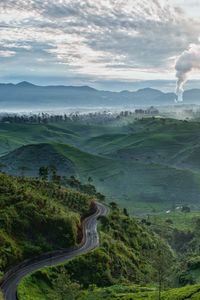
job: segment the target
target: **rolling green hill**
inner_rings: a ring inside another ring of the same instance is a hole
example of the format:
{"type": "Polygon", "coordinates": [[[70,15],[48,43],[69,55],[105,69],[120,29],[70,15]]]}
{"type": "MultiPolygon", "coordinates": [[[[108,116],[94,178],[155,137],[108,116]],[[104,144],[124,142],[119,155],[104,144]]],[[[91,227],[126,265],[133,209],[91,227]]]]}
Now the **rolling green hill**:
{"type": "Polygon", "coordinates": [[[88,139],[84,145],[89,152],[91,148],[96,153],[100,153],[109,156],[124,160],[133,161],[141,161],[147,163],[155,163],[181,167],[199,171],[200,163],[198,159],[200,152],[200,123],[196,122],[190,122],[167,119],[157,119],[148,118],[137,121],[129,126],[129,132],[119,135],[115,134],[109,135],[104,135],[88,139]]]}
{"type": "Polygon", "coordinates": [[[41,166],[47,166],[49,167],[56,166],[59,171],[59,175],[76,175],[75,166],[68,158],[57,151],[53,144],[31,144],[26,146],[23,146],[11,152],[0,159],[1,169],[13,175],[23,175],[37,177],[38,175],[38,171],[41,166]]]}
{"type": "Polygon", "coordinates": [[[200,203],[200,122],[190,122],[167,119],[146,118],[126,125],[121,125],[120,121],[114,125],[89,125],[76,122],[63,122],[52,124],[0,124],[0,149],[0,153],[9,152],[0,157],[1,170],[12,174],[37,175],[40,166],[56,165],[59,175],[71,176],[76,175],[85,183],[90,176],[99,190],[106,195],[109,200],[113,199],[122,205],[128,207],[131,212],[146,212],[166,210],[177,204],[191,204],[194,209],[199,207],[200,203]]]}
{"type": "Polygon", "coordinates": [[[38,144],[21,147],[5,156],[0,158],[0,162],[2,166],[2,170],[11,174],[24,175],[38,175],[38,170],[40,166],[48,166],[55,164],[58,170],[58,174],[67,176],[76,175],[85,183],[90,176],[98,190],[106,195],[109,200],[113,199],[124,206],[130,207],[131,212],[159,210],[170,208],[174,205],[186,204],[189,203],[195,207],[200,206],[200,175],[192,171],[184,169],[180,169],[152,163],[147,164],[143,162],[123,160],[114,158],[91,154],[69,145],[54,143],[49,144],[38,144]]]}
{"type": "Polygon", "coordinates": [[[39,143],[51,142],[55,142],[68,144],[75,145],[80,145],[88,138],[98,136],[102,134],[112,133],[123,132],[128,129],[123,127],[121,128],[119,127],[94,125],[78,124],[80,123],[70,122],[63,122],[48,124],[30,124],[22,123],[24,124],[16,123],[0,123],[0,155],[4,155],[17,148],[24,145],[39,143]]]}

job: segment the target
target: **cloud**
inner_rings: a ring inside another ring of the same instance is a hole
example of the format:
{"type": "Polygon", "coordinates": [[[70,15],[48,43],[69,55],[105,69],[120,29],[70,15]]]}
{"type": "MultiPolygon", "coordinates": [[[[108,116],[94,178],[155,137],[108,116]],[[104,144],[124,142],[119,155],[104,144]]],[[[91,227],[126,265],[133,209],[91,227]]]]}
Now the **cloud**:
{"type": "Polygon", "coordinates": [[[0,57],[5,58],[11,57],[15,55],[17,53],[13,51],[4,50],[0,50],[0,57]]]}
{"type": "Polygon", "coordinates": [[[126,78],[130,78],[134,72],[158,72],[163,73],[172,72],[176,57],[186,49],[190,43],[198,43],[199,33],[199,22],[186,17],[181,9],[172,6],[168,1],[154,0],[117,0],[101,0],[97,1],[91,0],[45,0],[1,0],[0,5],[1,12],[0,19],[0,47],[8,53],[14,52],[23,57],[24,53],[31,51],[33,61],[46,60],[49,66],[58,63],[58,68],[62,65],[68,70],[73,70],[78,74],[84,74],[96,76],[106,76],[113,78],[118,76],[126,78]]]}

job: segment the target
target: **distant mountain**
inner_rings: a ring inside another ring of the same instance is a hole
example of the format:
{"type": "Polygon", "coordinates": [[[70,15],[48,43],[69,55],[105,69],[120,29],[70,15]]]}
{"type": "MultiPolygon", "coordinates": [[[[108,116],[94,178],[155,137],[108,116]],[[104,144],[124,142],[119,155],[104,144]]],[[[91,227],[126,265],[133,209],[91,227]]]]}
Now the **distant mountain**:
{"type": "Polygon", "coordinates": [[[24,88],[31,87],[35,87],[35,85],[26,81],[22,81],[24,82],[21,82],[15,85],[15,86],[24,88]]]}
{"type": "MultiPolygon", "coordinates": [[[[144,88],[134,92],[126,91],[119,92],[103,91],[97,90],[88,86],[38,86],[25,81],[15,84],[10,83],[8,84],[0,84],[0,106],[1,110],[12,109],[45,109],[71,107],[115,107],[119,106],[127,107],[151,105],[168,105],[174,103],[175,95],[174,93],[164,93],[159,90],[150,88],[144,88]]],[[[189,103],[200,104],[200,89],[193,89],[185,92],[184,97],[184,102],[185,104],[189,103]]]]}

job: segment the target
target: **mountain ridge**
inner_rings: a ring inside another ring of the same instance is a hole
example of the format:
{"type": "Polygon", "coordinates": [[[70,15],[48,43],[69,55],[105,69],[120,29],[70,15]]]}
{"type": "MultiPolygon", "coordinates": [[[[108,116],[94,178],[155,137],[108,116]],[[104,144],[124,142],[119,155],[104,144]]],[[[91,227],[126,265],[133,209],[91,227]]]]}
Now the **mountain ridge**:
{"type": "MultiPolygon", "coordinates": [[[[86,85],[80,86],[51,85],[47,86],[39,86],[26,81],[15,84],[11,83],[0,83],[0,105],[2,110],[11,109],[40,109],[53,108],[82,107],[123,107],[148,106],[152,105],[156,106],[171,105],[175,104],[174,100],[176,96],[173,92],[169,93],[166,93],[159,90],[148,87],[134,91],[123,91],[119,92],[99,90],[86,85]]],[[[200,104],[200,89],[186,90],[183,96],[184,99],[183,104],[200,104]]]]}

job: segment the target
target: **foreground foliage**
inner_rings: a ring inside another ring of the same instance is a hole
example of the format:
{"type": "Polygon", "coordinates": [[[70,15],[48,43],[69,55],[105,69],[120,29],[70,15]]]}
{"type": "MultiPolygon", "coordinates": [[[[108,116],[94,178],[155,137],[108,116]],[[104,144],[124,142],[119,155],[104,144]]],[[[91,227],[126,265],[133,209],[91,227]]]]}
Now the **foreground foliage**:
{"type": "MultiPolygon", "coordinates": [[[[132,282],[140,284],[146,284],[158,281],[158,274],[160,271],[160,266],[156,264],[157,257],[155,257],[157,253],[157,249],[162,249],[163,257],[162,255],[163,264],[167,264],[169,270],[173,260],[173,254],[169,247],[159,237],[155,235],[139,222],[127,215],[126,211],[122,212],[113,204],[111,209],[110,216],[102,218],[100,227],[101,243],[101,247],[85,255],[75,258],[67,263],[64,267],[60,266],[39,271],[24,279],[20,285],[19,292],[20,300],[29,299],[34,295],[35,299],[52,299],[47,295],[55,293],[54,280],[62,275],[63,267],[69,276],[71,281],[79,284],[82,288],[82,294],[78,299],[84,296],[83,289],[91,289],[91,285],[102,287],[109,286],[123,282],[132,282]]],[[[61,299],[60,297],[61,289],[57,291],[57,299],[61,299]]]]}
{"type": "Polygon", "coordinates": [[[26,258],[32,257],[39,254],[56,249],[69,247],[76,244],[80,238],[80,231],[81,217],[89,211],[92,201],[92,197],[69,189],[62,188],[53,184],[38,180],[11,177],[0,173],[0,267],[1,273],[9,267],[26,258]]]}
{"type": "MultiPolygon", "coordinates": [[[[70,300],[75,300],[73,299],[82,300],[143,300],[153,300],[158,299],[158,293],[154,287],[143,287],[132,285],[121,284],[119,285],[115,285],[108,287],[102,288],[98,288],[94,285],[92,285],[86,290],[79,291],[74,293],[74,296],[71,296],[70,300]]],[[[68,300],[68,294],[65,294],[63,298],[61,298],[61,295],[58,290],[55,294],[55,290],[53,285],[51,290],[48,282],[39,279],[34,282],[33,278],[27,277],[24,281],[22,285],[20,285],[19,294],[20,300],[40,300],[42,299],[47,300],[51,300],[53,295],[54,299],[58,300],[63,299],[64,300],[68,300]],[[36,288],[39,284],[40,289],[36,288]],[[29,287],[29,293],[27,287],[29,287]]],[[[181,288],[171,289],[161,293],[161,300],[200,300],[200,285],[192,285],[181,288]]]]}

